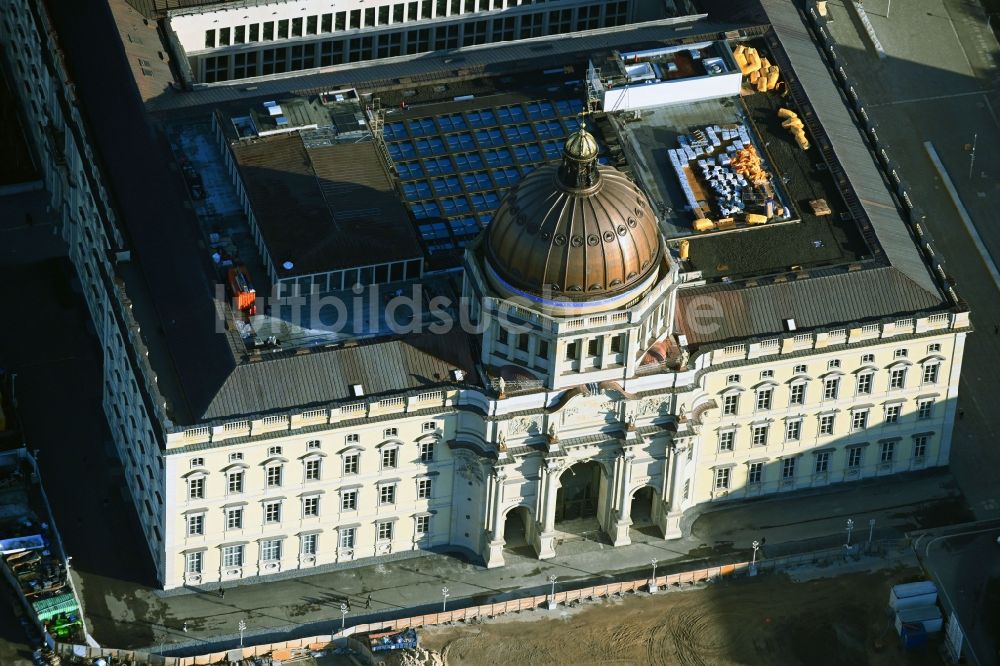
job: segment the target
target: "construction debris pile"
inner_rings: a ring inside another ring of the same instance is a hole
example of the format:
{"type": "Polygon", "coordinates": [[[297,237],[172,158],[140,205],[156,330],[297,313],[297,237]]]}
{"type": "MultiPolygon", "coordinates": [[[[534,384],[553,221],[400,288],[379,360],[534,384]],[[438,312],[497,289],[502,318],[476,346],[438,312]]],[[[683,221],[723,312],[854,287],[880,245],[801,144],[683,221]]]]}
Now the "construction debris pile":
{"type": "Polygon", "coordinates": [[[772,178],[763,165],[745,123],[724,126],[716,125],[694,130],[690,135],[681,135],[678,139],[678,148],[668,150],[669,157],[689,206],[695,217],[693,227],[697,232],[736,226],[738,215],[747,225],[763,224],[774,217],[783,218],[786,209],[780,205],[771,183],[772,178]]]}
{"type": "Polygon", "coordinates": [[[796,142],[802,150],[809,150],[810,144],[805,135],[804,125],[802,121],[795,112],[787,108],[780,108],[777,113],[778,117],[782,119],[782,127],[789,131],[792,135],[796,142]]]}
{"type": "Polygon", "coordinates": [[[761,93],[775,90],[779,87],[780,70],[776,65],[772,65],[766,57],[762,59],[756,48],[737,45],[733,52],[733,56],[743,75],[752,87],[761,93]]]}
{"type": "Polygon", "coordinates": [[[37,518],[42,510],[33,497],[32,468],[22,461],[8,455],[7,459],[0,459],[0,573],[21,603],[15,610],[28,619],[40,633],[44,631],[58,641],[71,642],[82,640],[83,627],[79,603],[69,581],[66,565],[55,539],[54,531],[47,519],[37,518]]]}

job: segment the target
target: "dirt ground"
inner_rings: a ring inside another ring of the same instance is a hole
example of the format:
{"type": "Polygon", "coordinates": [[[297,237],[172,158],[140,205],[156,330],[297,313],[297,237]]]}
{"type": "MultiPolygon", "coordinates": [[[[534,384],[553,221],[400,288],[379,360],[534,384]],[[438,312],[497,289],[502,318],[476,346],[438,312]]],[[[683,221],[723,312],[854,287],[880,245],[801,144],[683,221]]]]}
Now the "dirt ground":
{"type": "Polygon", "coordinates": [[[527,612],[478,624],[422,629],[420,647],[442,652],[446,666],[631,664],[695,665],[718,666],[739,664],[832,666],[861,665],[940,664],[936,641],[915,652],[902,652],[887,609],[888,591],[893,584],[921,578],[918,570],[900,568],[795,582],[783,573],[712,584],[698,589],[629,597],[606,603],[593,602],[568,608],[527,612]]]}

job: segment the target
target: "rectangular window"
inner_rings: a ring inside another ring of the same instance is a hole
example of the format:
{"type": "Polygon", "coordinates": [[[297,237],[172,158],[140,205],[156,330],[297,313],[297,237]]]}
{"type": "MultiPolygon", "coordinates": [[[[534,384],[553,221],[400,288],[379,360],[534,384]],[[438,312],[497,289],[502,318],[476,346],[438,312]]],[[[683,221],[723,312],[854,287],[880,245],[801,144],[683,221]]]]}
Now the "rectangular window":
{"type": "Polygon", "coordinates": [[[265,22],[263,25],[263,41],[270,41],[274,39],[274,22],[265,22]]]}
{"type": "Polygon", "coordinates": [[[848,448],[848,469],[857,469],[861,467],[863,458],[863,447],[857,446],[848,448]]]}
{"type": "Polygon", "coordinates": [[[204,514],[197,514],[187,516],[187,536],[203,535],[204,533],[204,514]]]}
{"type": "Polygon", "coordinates": [[[913,437],[914,443],[913,457],[917,459],[923,459],[926,454],[928,440],[927,436],[922,435],[913,437]]]}
{"type": "Polygon", "coordinates": [[[207,30],[205,34],[205,48],[214,48],[216,44],[216,32],[213,28],[212,30],[207,30]]]}
{"type": "Polygon", "coordinates": [[[230,46],[230,28],[226,28],[221,28],[219,31],[219,46],[230,46]]]}
{"type": "Polygon", "coordinates": [[[793,373],[797,375],[803,374],[807,374],[807,365],[795,365],[793,371],[793,373]]]}
{"type": "Polygon", "coordinates": [[[723,469],[717,469],[715,472],[715,490],[724,490],[729,488],[730,484],[730,474],[731,470],[728,468],[723,469]]]}
{"type": "Polygon", "coordinates": [[[394,4],[393,9],[392,19],[393,23],[400,23],[404,21],[405,9],[405,4],[394,4]]]}
{"type": "Polygon", "coordinates": [[[342,11],[335,14],[335,22],[334,29],[337,31],[341,31],[346,29],[347,23],[347,11],[342,11]]]}
{"type": "Polygon", "coordinates": [[[731,430],[727,431],[719,432],[719,451],[722,452],[734,451],[735,431],[731,430]]]}
{"type": "Polygon", "coordinates": [[[387,5],[378,8],[378,25],[389,25],[389,17],[390,7],[387,5]]]}
{"type": "Polygon", "coordinates": [[[228,473],[228,494],[235,494],[242,493],[244,489],[244,471],[237,471],[228,473]]]}
{"type": "Polygon", "coordinates": [[[322,477],[320,476],[321,468],[321,460],[315,459],[317,460],[308,460],[305,464],[305,477],[306,481],[311,481],[318,480],[322,477]]]}
{"type": "Polygon", "coordinates": [[[274,465],[266,468],[266,487],[280,487],[282,483],[282,465],[274,465]]]}
{"type": "Polygon", "coordinates": [[[303,517],[319,516],[319,497],[308,497],[303,499],[303,517]]]}
{"type": "Polygon", "coordinates": [[[794,458],[785,458],[782,462],[782,479],[786,480],[794,478],[795,473],[796,459],[794,458]]]}
{"type": "Polygon", "coordinates": [[[816,474],[826,473],[829,468],[830,452],[822,452],[817,454],[816,453],[815,470],[816,474]]]}
{"type": "Polygon", "coordinates": [[[191,574],[197,574],[202,573],[203,567],[203,552],[194,552],[192,553],[187,553],[185,557],[185,572],[191,574]]]}
{"type": "Polygon", "coordinates": [[[924,384],[932,384],[938,382],[938,377],[940,365],[937,362],[932,364],[928,364],[923,367],[922,382],[924,384]]]}
{"type": "Polygon", "coordinates": [[[536,349],[536,354],[539,359],[547,360],[548,357],[549,347],[548,341],[544,340],[539,340],[536,349]]]}
{"type": "Polygon", "coordinates": [[[382,451],[381,462],[383,469],[392,469],[397,467],[398,455],[398,449],[394,448],[387,448],[382,451]]]}
{"type": "Polygon", "coordinates": [[[204,477],[196,477],[188,480],[188,499],[205,499],[205,481],[204,477]]]}
{"type": "Polygon", "coordinates": [[[223,548],[223,567],[242,567],[244,560],[244,545],[237,545],[235,546],[227,546],[223,548]]]}
{"type": "Polygon", "coordinates": [[[852,412],[851,429],[854,431],[865,429],[867,427],[869,411],[866,409],[862,410],[856,410],[852,412]]]}
{"type": "Polygon", "coordinates": [[[774,369],[768,369],[760,372],[760,378],[765,379],[774,378],[774,369]]]}
{"type": "Polygon", "coordinates": [[[364,11],[364,27],[373,27],[375,24],[375,19],[376,15],[375,8],[366,8],[364,11]]]}
{"type": "Polygon", "coordinates": [[[438,426],[437,422],[433,421],[423,422],[421,430],[425,433],[432,432],[436,431],[438,426]]]}
{"type": "Polygon", "coordinates": [[[345,549],[354,548],[356,540],[356,528],[340,528],[340,547],[345,549]]]}
{"type": "Polygon", "coordinates": [[[882,442],[880,448],[880,463],[892,463],[894,456],[895,442],[891,441],[887,442],[882,442]]]}
{"type": "Polygon", "coordinates": [[[901,405],[890,405],[885,407],[885,423],[889,424],[898,422],[901,411],[901,405]]]}
{"type": "Polygon", "coordinates": [[[242,44],[246,42],[246,26],[237,26],[234,28],[233,39],[234,44],[242,44]]]}
{"type": "Polygon", "coordinates": [[[345,436],[345,442],[347,445],[360,444],[360,435],[357,433],[353,433],[345,436]]]}
{"type": "Polygon", "coordinates": [[[566,344],[565,360],[576,360],[578,356],[580,347],[580,341],[574,341],[566,344]]]}
{"type": "Polygon", "coordinates": [[[833,369],[842,367],[841,366],[841,361],[838,359],[835,359],[828,361],[828,369],[833,369]]]}
{"type": "Polygon", "coordinates": [[[906,358],[908,355],[908,349],[898,349],[894,351],[894,358],[898,359],[901,358],[906,358]]]}
{"type": "Polygon", "coordinates": [[[918,419],[926,419],[931,418],[934,401],[933,399],[926,399],[918,402],[918,408],[917,415],[918,419]]]}
{"type": "Polygon", "coordinates": [[[328,13],[322,15],[320,23],[320,31],[323,33],[329,33],[333,31],[333,13],[328,13]]]}
{"type": "Polygon", "coordinates": [[[256,42],[260,41],[260,24],[251,24],[249,27],[249,42],[256,42]]]}
{"type": "Polygon", "coordinates": [[[242,529],[244,512],[242,508],[228,508],[226,511],[226,528],[230,530],[242,529]]]}
{"type": "Polygon", "coordinates": [[[392,484],[385,485],[382,485],[379,490],[379,505],[391,505],[395,503],[395,493],[396,487],[392,484]]]}
{"type": "Polygon", "coordinates": [[[281,519],[281,501],[275,501],[273,502],[268,502],[264,504],[264,524],[270,524],[279,523],[281,519]]]}
{"type": "Polygon", "coordinates": [[[300,540],[300,552],[304,555],[316,555],[318,551],[318,534],[308,534],[302,536],[300,540]]]}
{"type": "Polygon", "coordinates": [[[839,378],[829,378],[824,381],[824,399],[829,400],[837,399],[839,392],[839,378]]]}
{"type": "Polygon", "coordinates": [[[348,454],[343,456],[343,475],[353,475],[359,473],[359,468],[360,454],[354,453],[356,454],[348,454]]]}
{"type": "Polygon", "coordinates": [[[417,516],[415,521],[416,525],[416,535],[427,535],[430,531],[430,522],[431,516],[424,515],[426,516],[417,516]]]}
{"type": "Polygon", "coordinates": [[[393,536],[393,522],[389,521],[377,522],[377,540],[384,541],[391,540],[393,536]]]}
{"type": "Polygon", "coordinates": [[[739,374],[731,374],[727,376],[727,384],[739,384],[741,378],[739,374]]]}
{"type": "Polygon", "coordinates": [[[229,455],[229,461],[232,462],[244,460],[244,456],[242,452],[236,452],[229,455]]]}
{"type": "Polygon", "coordinates": [[[351,490],[349,491],[343,491],[341,495],[341,511],[353,511],[357,510],[358,500],[358,490],[351,490]]]}
{"type": "Polygon", "coordinates": [[[738,408],[739,394],[733,394],[724,396],[723,409],[723,415],[736,415],[738,412],[738,408]]]}
{"type": "Polygon", "coordinates": [[[434,441],[420,442],[420,461],[426,463],[432,462],[434,457],[434,441]]]}
{"type": "Polygon", "coordinates": [[[756,408],[758,411],[769,410],[771,406],[773,390],[769,388],[758,390],[756,398],[756,408]]]}
{"type": "Polygon", "coordinates": [[[857,380],[857,395],[869,395],[872,393],[873,373],[869,372],[858,375],[857,380]]]}
{"type": "Polygon", "coordinates": [[[800,384],[791,385],[789,403],[791,405],[799,405],[804,404],[805,390],[805,384],[800,383],[800,384]]]}
{"type": "Polygon", "coordinates": [[[600,350],[600,338],[593,338],[588,341],[587,348],[587,356],[594,357],[598,355],[600,350]]]}
{"type": "Polygon", "coordinates": [[[758,425],[753,427],[752,436],[752,442],[753,446],[767,446],[768,426],[766,425],[758,425]]]}
{"type": "Polygon", "coordinates": [[[940,353],[942,347],[940,343],[932,343],[927,346],[927,353],[940,353]]]}
{"type": "Polygon", "coordinates": [[[318,16],[309,16],[306,20],[306,35],[313,35],[317,34],[317,30],[318,16]]]}
{"type": "Polygon", "coordinates": [[[748,476],[747,483],[752,485],[761,483],[762,479],[763,466],[763,462],[750,463],[748,470],[748,476]]]}
{"type": "Polygon", "coordinates": [[[819,435],[832,435],[834,428],[834,415],[830,414],[826,414],[819,417],[819,435]]]}
{"type": "Polygon", "coordinates": [[[393,427],[384,429],[383,434],[383,439],[390,439],[398,437],[398,428],[393,427]]]}
{"type": "Polygon", "coordinates": [[[432,491],[432,479],[419,479],[417,485],[417,495],[418,499],[430,499],[432,491]]]}
{"type": "Polygon", "coordinates": [[[890,371],[889,389],[899,389],[903,388],[905,383],[906,369],[904,368],[898,368],[890,371]]]}
{"type": "Polygon", "coordinates": [[[517,338],[516,348],[522,352],[528,352],[529,346],[529,342],[530,338],[528,334],[519,334],[517,338]]]}
{"type": "Polygon", "coordinates": [[[282,541],[278,539],[262,540],[261,543],[261,561],[273,561],[280,560],[281,556],[281,551],[282,541]]]}
{"type": "Polygon", "coordinates": [[[801,433],[801,427],[802,423],[801,420],[794,420],[786,422],[786,441],[796,441],[800,439],[801,433]]]}
{"type": "Polygon", "coordinates": [[[286,39],[289,34],[289,20],[278,20],[278,39],[286,39]]]}

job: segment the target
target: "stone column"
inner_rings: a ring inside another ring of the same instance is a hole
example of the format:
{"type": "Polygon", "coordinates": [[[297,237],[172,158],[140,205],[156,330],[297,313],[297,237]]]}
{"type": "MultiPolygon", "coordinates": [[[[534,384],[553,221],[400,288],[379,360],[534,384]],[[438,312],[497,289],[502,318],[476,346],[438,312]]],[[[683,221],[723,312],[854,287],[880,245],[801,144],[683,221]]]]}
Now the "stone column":
{"type": "MultiPolygon", "coordinates": [[[[676,497],[677,489],[677,477],[680,467],[678,461],[683,449],[674,447],[667,450],[673,453],[665,462],[667,469],[663,470],[666,478],[663,499],[665,504],[666,512],[657,521],[658,525],[663,532],[665,539],[681,538],[680,521],[682,514],[680,499],[676,497]]],[[[693,446],[690,442],[686,446],[693,446]]]]}
{"type": "Polygon", "coordinates": [[[549,460],[542,467],[542,473],[541,504],[539,508],[539,530],[537,551],[539,560],[554,557],[554,543],[555,533],[554,528],[557,493],[559,486],[558,475],[562,466],[555,460],[549,460]]]}
{"type": "Polygon", "coordinates": [[[630,516],[631,503],[629,499],[628,489],[631,481],[632,469],[632,462],[635,458],[635,453],[630,449],[624,449],[616,459],[615,464],[615,495],[614,500],[617,504],[617,519],[609,533],[615,547],[631,544],[629,529],[632,524],[630,516]]]}
{"type": "Polygon", "coordinates": [[[487,568],[496,568],[504,565],[503,550],[505,543],[503,531],[504,527],[501,523],[502,515],[503,491],[503,483],[507,475],[503,469],[495,469],[490,481],[491,485],[490,492],[490,505],[488,509],[491,525],[487,550],[484,559],[487,568]]]}

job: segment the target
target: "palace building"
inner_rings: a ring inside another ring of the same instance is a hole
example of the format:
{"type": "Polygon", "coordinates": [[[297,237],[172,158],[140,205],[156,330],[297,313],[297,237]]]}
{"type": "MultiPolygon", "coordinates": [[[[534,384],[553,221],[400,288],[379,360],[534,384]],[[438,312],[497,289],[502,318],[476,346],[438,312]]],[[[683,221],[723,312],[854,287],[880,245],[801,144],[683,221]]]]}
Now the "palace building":
{"type": "Polygon", "coordinates": [[[701,16],[621,25],[567,24],[565,36],[545,22],[564,5],[606,17],[615,5],[632,21],[631,3],[522,3],[513,10],[480,3],[415,3],[374,3],[359,17],[335,3],[244,3],[180,11],[150,21],[121,0],[83,18],[34,0],[15,0],[0,22],[5,76],[25,93],[22,111],[104,352],[104,406],[161,587],[266,579],[433,550],[457,552],[486,567],[504,566],[513,546],[529,545],[539,559],[558,556],[564,533],[596,529],[615,547],[628,545],[639,525],[674,540],[703,506],[947,465],[969,312],[864,128],[856,125],[827,57],[809,40],[808,16],[782,0],[763,1],[769,24],[736,26],[701,16]],[[321,57],[328,31],[367,29],[380,41],[364,57],[316,60],[269,71],[264,34],[321,57]],[[522,26],[541,8],[541,26],[528,43],[480,45],[455,18],[467,11],[522,26]],[[410,20],[442,30],[461,25],[456,40],[412,50],[405,32],[396,50],[380,51],[383,37],[410,20]],[[782,73],[778,89],[760,91],[740,75],[746,46],[764,54],[782,73]],[[254,89],[211,83],[244,75],[232,69],[254,55],[254,89]],[[428,49],[449,49],[449,59],[404,57],[428,49]],[[202,86],[180,90],[185,67],[202,86]],[[788,133],[791,124],[804,130],[807,147],[788,133]],[[789,107],[802,122],[783,125],[789,107]]]}

